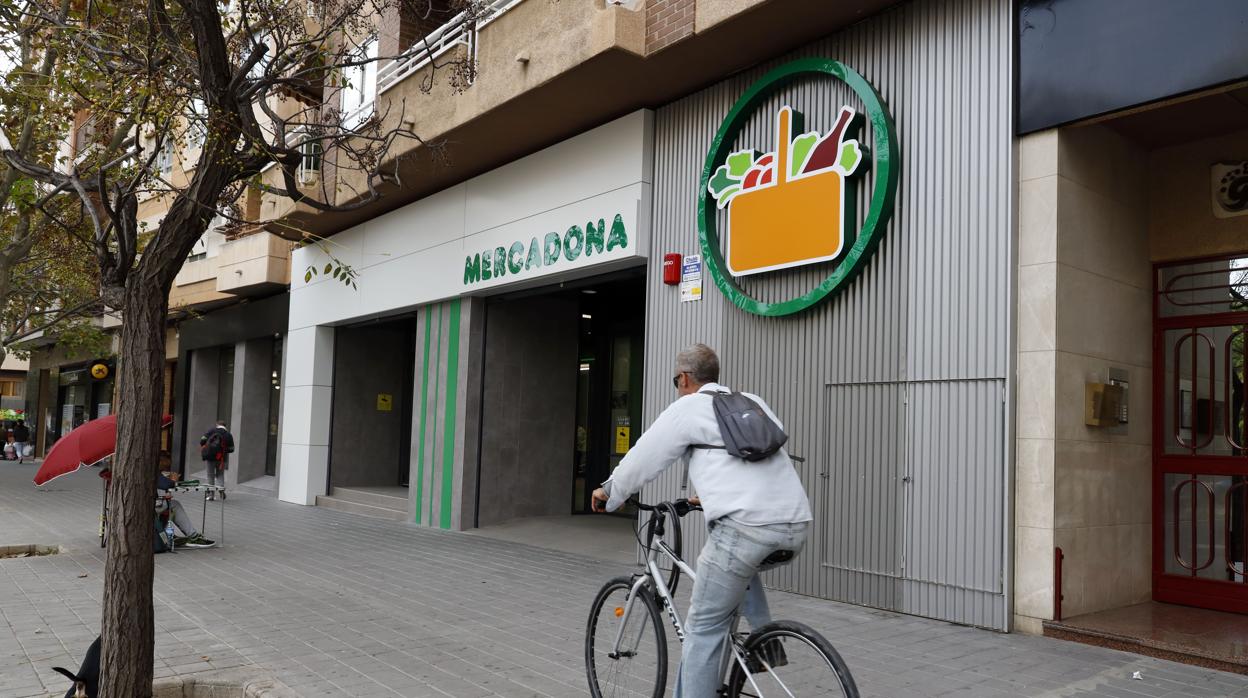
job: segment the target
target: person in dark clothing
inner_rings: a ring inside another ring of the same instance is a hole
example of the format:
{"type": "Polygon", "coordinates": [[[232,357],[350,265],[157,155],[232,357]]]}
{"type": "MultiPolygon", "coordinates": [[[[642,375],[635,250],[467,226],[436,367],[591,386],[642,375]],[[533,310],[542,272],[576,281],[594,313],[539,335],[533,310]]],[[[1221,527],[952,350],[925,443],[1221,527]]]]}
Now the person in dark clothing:
{"type": "MultiPolygon", "coordinates": [[[[228,455],[234,451],[234,439],[226,427],[224,420],[218,420],[215,426],[204,434],[200,440],[201,455],[205,463],[208,484],[225,486],[225,471],[228,467],[228,455]]],[[[215,500],[215,493],[209,492],[205,499],[215,500]]],[[[226,495],[223,490],[221,495],[224,500],[226,495]]]]}
{"type": "Polygon", "coordinates": [[[19,463],[24,462],[25,450],[30,440],[31,436],[29,428],[25,425],[24,420],[18,420],[13,430],[13,435],[19,463]]]}

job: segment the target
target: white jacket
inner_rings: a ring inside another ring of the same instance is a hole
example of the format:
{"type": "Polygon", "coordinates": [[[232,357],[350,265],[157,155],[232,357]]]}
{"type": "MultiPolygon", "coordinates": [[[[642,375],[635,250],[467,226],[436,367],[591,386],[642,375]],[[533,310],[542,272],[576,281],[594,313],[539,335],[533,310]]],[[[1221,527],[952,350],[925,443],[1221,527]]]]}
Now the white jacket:
{"type": "MultiPolygon", "coordinates": [[[[714,411],[712,395],[700,392],[681,397],[666,408],[626,455],[604,486],[610,494],[606,507],[610,512],[616,510],[633,494],[655,479],[674,462],[689,453],[689,479],[701,501],[706,520],[711,522],[724,516],[745,526],[811,521],[812,516],[806,492],[786,450],[782,448],[766,460],[751,462],[732,456],[722,449],[690,449],[693,444],[723,445],[714,411]]],[[[779,420],[766,403],[757,396],[747,393],[778,425],[779,420]]],[[[724,391],[726,387],[713,383],[702,386],[701,391],[724,391]]]]}

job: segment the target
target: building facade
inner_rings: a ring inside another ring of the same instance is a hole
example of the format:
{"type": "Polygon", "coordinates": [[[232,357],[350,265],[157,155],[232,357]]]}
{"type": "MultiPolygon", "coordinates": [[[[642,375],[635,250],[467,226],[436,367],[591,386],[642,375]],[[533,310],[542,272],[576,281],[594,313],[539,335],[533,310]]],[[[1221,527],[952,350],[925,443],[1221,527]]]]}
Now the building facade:
{"type": "MultiPolygon", "coordinates": [[[[1248,612],[1243,350],[1248,152],[1248,52],[1223,29],[1245,19],[1239,6],[1214,3],[1192,12],[1164,2],[1100,3],[924,0],[896,4],[654,1],[640,3],[494,3],[494,14],[439,50],[473,56],[481,73],[461,94],[443,93],[417,52],[381,66],[373,95],[379,119],[416,105],[430,137],[445,137],[449,167],[418,146],[393,158],[400,179],[385,209],[332,218],[290,209],[278,221],[332,236],[333,256],[359,271],[358,289],[319,275],[292,279],[283,351],[276,488],[282,501],[333,507],[350,500],[371,513],[430,527],[463,530],[519,519],[586,513],[589,496],[671,399],[672,358],[681,347],[703,341],[720,351],[726,385],[762,394],[783,418],[816,518],[806,553],[767,582],[799,593],[1002,630],[1041,632],[1052,620],[1155,600],[1248,612]],[[1164,63],[1195,37],[1204,41],[1180,71],[1164,63]],[[1130,16],[1131,46],[1108,30],[1130,16]],[[584,41],[551,43],[549,26],[584,41]]],[[[647,488],[647,500],[685,494],[678,466],[647,488]]],[[[295,270],[333,261],[322,246],[294,251],[295,270]]],[[[401,51],[412,40],[401,17],[378,40],[401,51]]]]}
{"type": "MultiPolygon", "coordinates": [[[[519,518],[588,512],[588,496],[671,399],[672,357],[683,346],[702,340],[722,353],[725,383],[763,394],[785,419],[818,518],[807,556],[769,580],[782,589],[995,628],[1009,627],[1011,335],[1014,141],[1011,129],[1011,10],[1001,2],[908,3],[822,38],[767,53],[746,70],[647,108],[636,110],[334,235],[335,249],[361,272],[358,292],[326,279],[294,280],[291,291],[279,497],[289,502],[331,504],[337,490],[405,487],[401,517],[421,525],[463,530],[519,518]],[[747,204],[719,205],[712,190],[724,155],[781,150],[808,146],[804,168],[791,153],[793,178],[844,192],[832,210],[815,209],[789,221],[788,204],[762,204],[761,225],[836,226],[837,247],[825,250],[766,250],[770,233],[735,223],[747,204]],[[675,253],[685,268],[686,286],[663,284],[664,259],[675,253]],[[724,230],[719,242],[703,240],[709,226],[724,230]],[[775,316],[770,312],[796,302],[805,308],[775,316]]],[[[678,467],[645,493],[651,498],[680,496],[678,467]]],[[[324,263],[322,251],[296,251],[295,268],[324,263]]],[[[739,29],[748,16],[723,20],[739,29]]],[[[628,9],[602,9],[629,20],[628,9]]]]}

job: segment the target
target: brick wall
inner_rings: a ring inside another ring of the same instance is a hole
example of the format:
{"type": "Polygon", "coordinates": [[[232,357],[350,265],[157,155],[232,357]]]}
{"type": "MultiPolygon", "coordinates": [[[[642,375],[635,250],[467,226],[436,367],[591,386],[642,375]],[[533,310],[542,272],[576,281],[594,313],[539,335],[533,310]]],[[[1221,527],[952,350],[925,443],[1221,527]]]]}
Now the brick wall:
{"type": "Polygon", "coordinates": [[[693,34],[695,13],[695,0],[651,0],[647,3],[646,30],[646,53],[653,53],[693,34]]]}

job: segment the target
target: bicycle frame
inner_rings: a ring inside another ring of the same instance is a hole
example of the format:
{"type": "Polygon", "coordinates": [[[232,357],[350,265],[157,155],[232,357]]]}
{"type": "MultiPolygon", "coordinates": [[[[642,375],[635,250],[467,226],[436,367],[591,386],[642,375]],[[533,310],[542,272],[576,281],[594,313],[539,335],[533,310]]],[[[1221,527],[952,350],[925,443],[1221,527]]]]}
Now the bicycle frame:
{"type": "MultiPolygon", "coordinates": [[[[696,581],[696,573],[662,539],[655,541],[656,528],[660,530],[667,515],[666,510],[655,508],[647,525],[647,540],[646,545],[648,552],[644,571],[638,574],[630,589],[610,656],[614,658],[621,656],[621,646],[624,630],[632,613],[635,599],[649,584],[653,585],[655,593],[659,598],[681,643],[685,641],[685,630],[677,612],[673,596],[664,579],[664,574],[659,566],[660,552],[692,581],[696,581]]],[[[734,616],[728,632],[729,637],[728,648],[732,651],[721,656],[719,676],[726,676],[731,662],[735,660],[741,667],[750,683],[757,692],[762,694],[747,666],[742,645],[736,637],[740,618],[739,611],[734,616]]],[[[671,524],[679,526],[679,514],[671,524]]]]}

